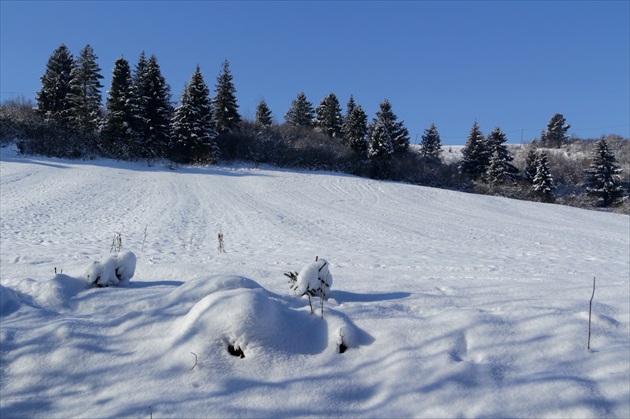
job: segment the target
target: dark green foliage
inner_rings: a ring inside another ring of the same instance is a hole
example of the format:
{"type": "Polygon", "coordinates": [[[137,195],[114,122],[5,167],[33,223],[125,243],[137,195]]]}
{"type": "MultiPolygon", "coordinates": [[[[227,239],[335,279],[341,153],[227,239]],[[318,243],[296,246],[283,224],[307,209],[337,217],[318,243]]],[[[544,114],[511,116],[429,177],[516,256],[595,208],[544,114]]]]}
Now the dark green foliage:
{"type": "Polygon", "coordinates": [[[238,112],[238,107],[236,99],[236,90],[233,81],[233,77],[230,71],[228,59],[222,65],[222,69],[218,77],[215,90],[216,94],[213,100],[214,111],[214,117],[217,131],[221,134],[233,133],[238,131],[241,123],[241,117],[238,112]]]}
{"type": "Polygon", "coordinates": [[[107,113],[101,134],[102,147],[106,153],[123,158],[129,158],[129,148],[133,140],[133,131],[134,117],[132,104],[133,98],[133,93],[130,67],[128,62],[125,58],[121,57],[115,61],[112,77],[111,85],[106,102],[107,113]]]}
{"type": "Polygon", "coordinates": [[[435,124],[431,124],[429,128],[425,130],[421,140],[420,147],[420,156],[427,161],[435,162],[439,161],[442,149],[441,144],[440,137],[435,124]]]}
{"type": "Polygon", "coordinates": [[[549,202],[553,200],[553,192],[556,188],[549,167],[548,157],[545,151],[541,150],[537,151],[536,166],[536,173],[534,177],[532,186],[535,193],[544,201],[549,202]]]}
{"type": "Polygon", "coordinates": [[[547,130],[541,133],[541,142],[544,147],[559,147],[566,143],[569,137],[566,133],[570,127],[570,125],[566,124],[566,121],[562,114],[555,114],[550,120],[547,126],[547,130]]]}
{"type": "Polygon", "coordinates": [[[368,145],[367,136],[368,131],[367,122],[367,115],[360,105],[354,105],[350,107],[349,115],[347,115],[344,129],[346,142],[352,150],[364,156],[367,152],[368,145]]]}
{"type": "Polygon", "coordinates": [[[529,183],[533,183],[533,180],[536,174],[537,166],[536,167],[537,151],[534,147],[530,147],[528,151],[526,156],[524,173],[526,179],[529,183]]]}
{"type": "Polygon", "coordinates": [[[588,193],[597,197],[601,198],[601,206],[607,207],[623,195],[624,191],[621,176],[621,168],[616,162],[616,158],[609,148],[607,141],[603,138],[595,144],[593,152],[592,162],[588,169],[585,170],[587,177],[585,184],[586,189],[588,193]]]}
{"type": "Polygon", "coordinates": [[[329,136],[331,138],[342,138],[342,133],[343,121],[341,109],[337,97],[332,93],[324,98],[316,109],[315,125],[317,129],[329,136]]]}
{"type": "Polygon", "coordinates": [[[101,70],[96,61],[98,59],[89,43],[80,53],[76,60],[71,76],[71,113],[70,124],[81,132],[92,132],[96,130],[100,123],[101,115],[101,103],[102,101],[101,90],[103,86],[99,80],[104,78],[100,73],[101,70]]]}
{"type": "Polygon", "coordinates": [[[515,166],[510,163],[513,161],[513,156],[507,149],[505,143],[507,139],[504,133],[497,127],[489,135],[487,140],[490,156],[487,170],[486,171],[486,181],[494,185],[508,182],[512,183],[516,182],[516,177],[518,170],[515,166]]]}
{"type": "Polygon", "coordinates": [[[368,156],[371,162],[371,177],[378,179],[385,179],[389,176],[390,168],[390,160],[394,150],[392,139],[389,131],[383,121],[379,119],[374,121],[369,128],[369,133],[368,156]]]}
{"type": "Polygon", "coordinates": [[[72,105],[72,96],[71,92],[72,88],[72,77],[74,65],[74,60],[72,54],[66,46],[62,44],[52,53],[47,63],[45,72],[40,79],[42,84],[41,90],[37,92],[36,97],[38,111],[45,119],[55,121],[62,124],[67,123],[70,117],[72,105]]]}
{"type": "Polygon", "coordinates": [[[218,159],[219,151],[215,141],[217,134],[213,118],[213,106],[209,94],[209,89],[203,78],[198,65],[190,80],[189,84],[185,86],[180,101],[180,106],[176,108],[173,119],[170,149],[173,161],[184,163],[197,162],[208,162],[215,163],[218,159]]]}
{"type": "Polygon", "coordinates": [[[266,103],[264,99],[262,99],[257,106],[255,121],[256,124],[262,127],[270,127],[273,123],[272,115],[271,111],[266,103]]]}
{"type": "Polygon", "coordinates": [[[404,126],[403,120],[399,122],[397,116],[393,113],[391,105],[387,99],[379,104],[380,110],[376,112],[377,120],[381,121],[391,140],[392,147],[394,153],[402,152],[408,149],[410,139],[408,131],[404,126]]]}
{"type": "Polygon", "coordinates": [[[312,104],[308,101],[304,92],[300,92],[297,96],[297,98],[292,101],[291,106],[284,116],[286,122],[293,126],[310,127],[313,125],[314,113],[312,104]]]}
{"type": "Polygon", "coordinates": [[[479,127],[479,126],[476,120],[468,136],[464,149],[462,150],[463,158],[459,166],[461,172],[466,174],[475,179],[479,179],[485,172],[489,164],[489,148],[484,136],[479,127]]]}

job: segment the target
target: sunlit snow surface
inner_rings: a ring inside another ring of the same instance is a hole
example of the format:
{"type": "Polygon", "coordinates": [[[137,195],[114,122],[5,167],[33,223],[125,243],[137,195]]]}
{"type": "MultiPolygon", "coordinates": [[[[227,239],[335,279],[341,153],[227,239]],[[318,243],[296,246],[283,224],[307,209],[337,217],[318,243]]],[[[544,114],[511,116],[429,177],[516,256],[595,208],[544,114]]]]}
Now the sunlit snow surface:
{"type": "Polygon", "coordinates": [[[629,396],[629,216],[376,181],[338,174],[238,167],[178,168],[104,160],[76,161],[17,156],[10,148],[1,149],[0,417],[294,417],[298,416],[399,417],[629,417],[629,396]],[[321,319],[319,298],[313,298],[314,315],[306,297],[296,297],[283,273],[298,270],[318,256],[327,260],[336,279],[321,319]],[[108,259],[115,234],[120,233],[123,249],[137,255],[135,274],[127,286],[89,287],[82,276],[94,262],[108,259]],[[593,277],[598,278],[593,307],[591,352],[587,352],[588,312],[593,277]],[[217,251],[219,230],[223,232],[226,253],[217,251]],[[244,358],[228,354],[228,347],[241,348],[244,358]],[[349,349],[339,354],[342,341],[349,349]]]}

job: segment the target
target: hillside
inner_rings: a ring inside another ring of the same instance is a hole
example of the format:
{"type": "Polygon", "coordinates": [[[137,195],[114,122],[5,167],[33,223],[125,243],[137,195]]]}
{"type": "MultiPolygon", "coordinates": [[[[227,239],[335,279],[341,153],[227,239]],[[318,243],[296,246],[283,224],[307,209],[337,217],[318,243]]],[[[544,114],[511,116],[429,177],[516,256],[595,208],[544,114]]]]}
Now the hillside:
{"type": "Polygon", "coordinates": [[[3,147],[1,159],[0,417],[294,417],[298,416],[401,417],[627,417],[630,413],[630,290],[630,224],[628,216],[373,180],[324,172],[298,172],[252,167],[187,167],[176,170],[107,160],[79,161],[19,156],[3,147]],[[318,299],[313,299],[316,314],[310,314],[308,300],[291,294],[284,272],[297,271],[317,256],[327,259],[335,282],[321,318],[318,299]],[[108,257],[117,232],[124,248],[137,256],[135,275],[128,286],[88,289],[82,276],[94,262],[108,257]],[[593,277],[598,278],[593,307],[591,351],[587,351],[588,313],[593,277]],[[217,233],[223,232],[226,253],[218,252],[217,233]],[[243,350],[244,358],[229,355],[228,346],[243,350]],[[341,341],[349,348],[339,354],[341,341]]]}

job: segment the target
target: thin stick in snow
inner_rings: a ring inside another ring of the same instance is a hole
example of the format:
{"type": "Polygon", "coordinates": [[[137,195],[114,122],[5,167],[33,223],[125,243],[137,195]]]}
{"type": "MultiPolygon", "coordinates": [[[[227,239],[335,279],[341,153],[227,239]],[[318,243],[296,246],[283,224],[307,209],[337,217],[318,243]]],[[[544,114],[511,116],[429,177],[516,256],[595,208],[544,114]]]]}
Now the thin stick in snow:
{"type": "Polygon", "coordinates": [[[591,351],[590,350],[591,327],[591,322],[592,304],[594,296],[595,290],[595,276],[593,279],[593,286],[592,295],[590,300],[589,309],[588,331],[588,339],[587,350],[591,351]]]}
{"type": "Polygon", "coordinates": [[[197,365],[198,358],[196,353],[192,352],[190,353],[193,354],[195,357],[195,362],[192,368],[190,369],[193,370],[197,365]]]}

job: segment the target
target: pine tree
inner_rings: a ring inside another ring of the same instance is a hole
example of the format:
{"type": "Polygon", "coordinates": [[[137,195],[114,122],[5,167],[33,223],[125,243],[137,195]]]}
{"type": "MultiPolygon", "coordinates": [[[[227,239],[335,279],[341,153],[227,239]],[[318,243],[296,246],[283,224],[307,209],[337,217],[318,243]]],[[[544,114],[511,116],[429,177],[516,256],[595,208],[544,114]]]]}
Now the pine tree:
{"type": "Polygon", "coordinates": [[[118,157],[128,158],[129,148],[133,139],[133,131],[134,117],[132,105],[133,95],[130,66],[126,58],[120,57],[115,62],[112,74],[111,88],[108,92],[108,97],[106,101],[107,114],[103,125],[102,136],[104,148],[118,157]]]}
{"type": "Polygon", "coordinates": [[[271,111],[266,103],[264,99],[262,99],[257,106],[255,121],[256,124],[262,127],[270,127],[273,123],[272,115],[271,111]]]}
{"type": "Polygon", "coordinates": [[[541,133],[541,143],[546,147],[559,147],[567,142],[569,137],[566,133],[570,127],[570,125],[566,124],[566,121],[562,114],[555,114],[550,120],[547,126],[547,130],[541,133]]]}
{"type": "Polygon", "coordinates": [[[372,177],[377,178],[384,179],[388,177],[389,173],[390,160],[391,156],[394,152],[393,142],[388,128],[382,120],[376,120],[369,126],[369,142],[367,152],[372,164],[372,177]]]}
{"type": "Polygon", "coordinates": [[[342,137],[343,119],[339,102],[336,96],[332,93],[324,98],[316,109],[315,126],[331,138],[338,138],[342,137]]]}
{"type": "Polygon", "coordinates": [[[222,70],[218,76],[215,91],[217,96],[213,99],[214,113],[214,118],[218,133],[231,133],[236,132],[240,129],[241,118],[238,112],[238,107],[236,99],[236,90],[233,81],[233,77],[230,71],[228,59],[222,65],[222,70]]]}
{"type": "Polygon", "coordinates": [[[180,101],[180,105],[175,110],[172,123],[171,146],[171,155],[174,161],[186,163],[197,161],[207,161],[213,163],[218,159],[218,148],[215,141],[217,134],[213,117],[213,107],[208,86],[204,81],[198,65],[189,82],[184,88],[180,101]]]}
{"type": "Polygon", "coordinates": [[[169,144],[170,128],[170,122],[172,113],[170,88],[161,73],[157,58],[153,55],[147,60],[142,52],[133,78],[134,96],[133,104],[136,126],[134,130],[136,135],[132,151],[133,157],[148,158],[156,158],[163,157],[169,144]]]}
{"type": "Polygon", "coordinates": [[[476,120],[468,136],[465,146],[462,151],[463,155],[463,158],[459,166],[460,171],[469,175],[474,179],[479,179],[485,172],[489,164],[489,154],[488,145],[483,134],[480,129],[476,120]]]}
{"type": "Polygon", "coordinates": [[[556,188],[549,168],[549,164],[547,154],[540,149],[537,154],[536,163],[536,173],[533,180],[533,189],[543,200],[548,201],[553,200],[553,190],[556,188]]]}
{"type": "Polygon", "coordinates": [[[98,59],[89,43],[80,53],[76,60],[72,71],[71,80],[71,124],[76,128],[85,132],[92,132],[96,130],[100,122],[101,116],[101,105],[102,101],[101,90],[103,86],[99,80],[104,78],[100,73],[101,70],[96,61],[98,59]]]}
{"type": "Polygon", "coordinates": [[[441,144],[440,137],[435,124],[431,124],[431,126],[427,129],[425,129],[424,133],[421,138],[420,149],[420,154],[422,157],[424,159],[431,162],[439,162],[442,149],[441,144]]]}
{"type": "Polygon", "coordinates": [[[377,118],[379,120],[383,123],[385,129],[388,133],[392,143],[394,153],[405,151],[408,149],[410,139],[408,131],[404,126],[403,121],[397,122],[397,116],[393,113],[391,105],[387,99],[379,104],[380,110],[376,112],[377,118]]]}
{"type": "Polygon", "coordinates": [[[487,143],[490,154],[488,166],[486,173],[486,179],[489,183],[494,184],[503,183],[507,181],[515,183],[518,170],[515,166],[510,163],[513,159],[512,155],[508,150],[505,144],[507,139],[504,133],[497,126],[488,136],[487,143]]]}
{"type": "Polygon", "coordinates": [[[312,104],[308,101],[304,92],[300,92],[297,96],[298,97],[291,102],[291,107],[284,116],[286,122],[294,126],[310,127],[313,125],[314,113],[312,104]]]}
{"type": "Polygon", "coordinates": [[[585,185],[587,193],[598,197],[602,199],[601,206],[607,207],[623,195],[624,190],[621,177],[621,167],[616,163],[616,159],[613,153],[609,148],[606,139],[602,138],[595,145],[593,152],[592,162],[588,169],[586,169],[587,178],[585,185]]]}
{"type": "Polygon", "coordinates": [[[524,174],[525,172],[525,177],[528,182],[533,183],[534,178],[536,174],[537,166],[536,168],[537,150],[531,146],[526,156],[525,167],[524,174]]]}
{"type": "Polygon", "coordinates": [[[51,120],[61,123],[67,123],[69,119],[72,106],[71,99],[71,86],[74,61],[72,54],[66,46],[62,44],[52,53],[48,61],[44,75],[40,78],[42,85],[41,90],[37,92],[36,99],[38,107],[37,110],[47,120],[51,120]]]}
{"type": "Polygon", "coordinates": [[[354,105],[346,118],[345,129],[345,138],[348,144],[354,151],[362,154],[367,152],[368,145],[367,136],[368,131],[367,120],[368,118],[366,113],[360,105],[354,105]]]}

